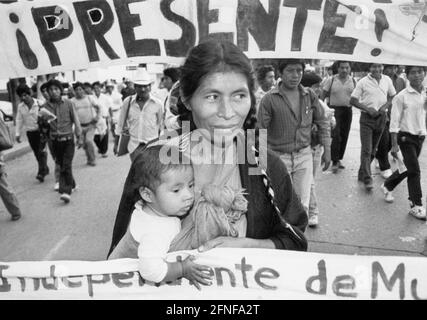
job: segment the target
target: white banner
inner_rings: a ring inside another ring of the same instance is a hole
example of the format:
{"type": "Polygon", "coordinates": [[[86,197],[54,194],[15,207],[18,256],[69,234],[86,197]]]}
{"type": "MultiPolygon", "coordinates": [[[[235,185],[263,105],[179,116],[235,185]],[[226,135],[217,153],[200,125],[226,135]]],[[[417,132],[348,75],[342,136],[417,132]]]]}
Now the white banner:
{"type": "Polygon", "coordinates": [[[202,254],[195,252],[181,252],[168,255],[168,261],[176,261],[177,256],[184,258],[190,253],[197,256],[196,262],[212,267],[213,284],[199,291],[185,279],[167,284],[156,284],[145,281],[139,276],[136,260],[127,259],[99,262],[89,262],[73,261],[0,263],[0,300],[9,299],[116,299],[197,300],[210,299],[214,300],[245,299],[427,299],[427,258],[409,257],[349,256],[273,250],[249,249],[215,249],[202,254]]]}
{"type": "Polygon", "coordinates": [[[282,58],[291,57],[405,64],[427,65],[427,5],[425,0],[234,0],[49,0],[21,1],[4,0],[0,7],[0,78],[17,77],[125,63],[132,61],[181,63],[189,49],[206,38],[225,39],[235,42],[250,58],[282,58]]]}

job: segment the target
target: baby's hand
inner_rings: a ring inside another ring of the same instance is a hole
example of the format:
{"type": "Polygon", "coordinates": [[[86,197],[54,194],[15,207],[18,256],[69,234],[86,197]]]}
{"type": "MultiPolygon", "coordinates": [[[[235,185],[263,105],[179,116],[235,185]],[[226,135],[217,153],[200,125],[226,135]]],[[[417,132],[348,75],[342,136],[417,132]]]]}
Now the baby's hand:
{"type": "Polygon", "coordinates": [[[183,272],[183,276],[190,281],[190,283],[194,285],[199,290],[201,290],[200,284],[208,286],[212,284],[209,280],[213,277],[208,274],[210,271],[210,267],[199,265],[193,262],[196,259],[195,256],[189,256],[182,262],[183,272]]]}

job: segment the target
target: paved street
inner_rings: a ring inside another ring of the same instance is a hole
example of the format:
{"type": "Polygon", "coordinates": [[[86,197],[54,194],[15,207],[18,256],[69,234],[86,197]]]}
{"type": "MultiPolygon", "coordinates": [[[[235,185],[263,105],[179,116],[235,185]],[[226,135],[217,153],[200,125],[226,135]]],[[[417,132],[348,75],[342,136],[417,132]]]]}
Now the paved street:
{"type": "MultiPolygon", "coordinates": [[[[99,159],[96,167],[87,167],[83,150],[78,150],[74,160],[74,173],[78,186],[69,205],[64,205],[59,199],[59,194],[53,191],[53,163],[50,158],[51,173],[42,185],[35,179],[36,163],[31,152],[6,164],[10,182],[15,188],[23,210],[23,219],[12,223],[1,202],[0,207],[0,261],[63,260],[85,260],[92,261],[105,259],[110,242],[114,220],[124,182],[130,163],[129,157],[116,158],[112,156],[110,147],[110,156],[105,159],[99,159]]],[[[344,160],[345,170],[336,175],[329,172],[319,175],[317,189],[321,212],[319,228],[305,232],[310,241],[309,250],[317,252],[338,253],[342,254],[427,256],[427,224],[408,216],[408,207],[406,182],[401,184],[394,193],[396,200],[394,204],[386,204],[379,187],[383,181],[375,168],[375,190],[369,195],[357,181],[360,147],[358,126],[358,114],[354,119],[347,155],[344,160]]],[[[427,154],[424,149],[421,159],[423,191],[427,192],[427,154]]]]}

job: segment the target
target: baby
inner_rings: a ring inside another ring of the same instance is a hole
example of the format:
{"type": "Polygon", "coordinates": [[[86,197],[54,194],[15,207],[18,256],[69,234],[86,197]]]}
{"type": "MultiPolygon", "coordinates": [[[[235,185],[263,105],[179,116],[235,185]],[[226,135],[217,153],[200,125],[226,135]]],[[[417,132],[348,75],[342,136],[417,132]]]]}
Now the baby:
{"type": "Polygon", "coordinates": [[[135,206],[128,229],[125,235],[111,254],[109,259],[132,258],[139,257],[139,272],[144,279],[158,283],[163,281],[170,282],[182,277],[186,278],[200,290],[200,284],[210,285],[209,267],[200,265],[193,262],[195,257],[191,256],[182,261],[170,263],[164,260],[172,241],[181,230],[181,222],[179,217],[186,215],[192,207],[194,202],[194,179],[192,165],[181,162],[176,164],[163,164],[160,158],[160,151],[163,146],[153,146],[143,151],[135,160],[134,166],[135,170],[133,183],[139,199],[135,206]]]}

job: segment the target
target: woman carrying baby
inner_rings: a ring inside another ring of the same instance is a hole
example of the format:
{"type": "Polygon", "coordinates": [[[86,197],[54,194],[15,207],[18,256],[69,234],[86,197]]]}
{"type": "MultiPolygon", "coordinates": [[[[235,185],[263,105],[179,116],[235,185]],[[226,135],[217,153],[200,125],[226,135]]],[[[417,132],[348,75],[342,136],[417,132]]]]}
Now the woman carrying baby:
{"type": "MultiPolygon", "coordinates": [[[[238,47],[231,43],[218,41],[208,41],[200,44],[191,50],[182,68],[180,105],[182,126],[182,132],[178,135],[165,137],[137,149],[135,153],[143,153],[145,149],[155,145],[175,146],[190,157],[194,175],[194,205],[192,210],[182,221],[181,231],[172,242],[170,251],[197,248],[202,252],[217,247],[280,249],[307,251],[307,242],[303,233],[307,225],[307,216],[292,186],[291,180],[286,168],[278,156],[266,149],[262,133],[254,134],[255,103],[253,70],[250,61],[238,47]],[[216,200],[223,198],[223,193],[230,195],[228,203],[216,200]]],[[[127,230],[135,202],[135,187],[132,183],[138,163],[134,162],[127,177],[114,228],[110,254],[127,230]]]]}

